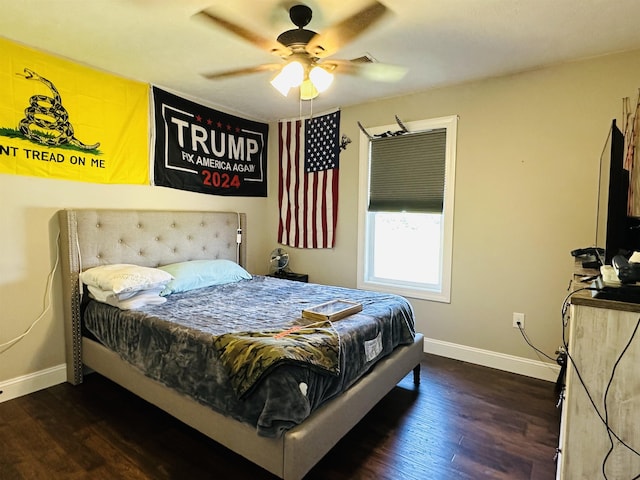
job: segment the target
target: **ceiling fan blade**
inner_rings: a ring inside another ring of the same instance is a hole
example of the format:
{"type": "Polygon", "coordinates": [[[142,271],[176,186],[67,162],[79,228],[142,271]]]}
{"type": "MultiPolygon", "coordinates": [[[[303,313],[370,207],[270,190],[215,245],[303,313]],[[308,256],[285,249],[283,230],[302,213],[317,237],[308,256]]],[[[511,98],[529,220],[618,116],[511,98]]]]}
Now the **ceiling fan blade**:
{"type": "Polygon", "coordinates": [[[210,11],[205,9],[195,14],[194,17],[210,22],[231,32],[258,47],[272,54],[284,57],[291,55],[291,49],[274,40],[266,38],[253,31],[225,19],[210,11]]]}
{"type": "Polygon", "coordinates": [[[396,82],[403,78],[407,72],[407,68],[401,66],[374,62],[370,63],[357,61],[343,60],[334,60],[332,59],[318,64],[324,66],[335,66],[336,72],[347,74],[360,76],[374,81],[387,82],[396,82]]]}
{"type": "Polygon", "coordinates": [[[338,23],[330,27],[323,32],[315,35],[309,42],[306,47],[306,51],[313,56],[323,58],[334,54],[336,51],[362,33],[385,15],[388,11],[384,5],[374,0],[372,3],[363,9],[338,23]]]}
{"type": "Polygon", "coordinates": [[[222,79],[234,76],[244,75],[248,74],[257,73],[265,71],[276,71],[281,69],[283,65],[281,64],[265,64],[254,66],[231,70],[227,71],[202,74],[205,78],[210,79],[222,79]]]}

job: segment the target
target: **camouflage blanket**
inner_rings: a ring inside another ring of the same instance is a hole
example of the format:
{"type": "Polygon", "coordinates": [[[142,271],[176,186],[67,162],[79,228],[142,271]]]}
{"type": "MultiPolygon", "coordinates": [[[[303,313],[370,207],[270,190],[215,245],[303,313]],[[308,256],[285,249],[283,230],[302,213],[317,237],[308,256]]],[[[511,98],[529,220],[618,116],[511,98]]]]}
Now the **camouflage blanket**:
{"type": "Polygon", "coordinates": [[[232,387],[240,399],[249,394],[264,375],[283,363],[305,365],[321,373],[338,375],[340,371],[340,345],[338,333],[329,321],[315,323],[305,326],[297,325],[287,329],[262,332],[236,332],[224,334],[214,338],[213,343],[221,361],[228,373],[232,387]]]}

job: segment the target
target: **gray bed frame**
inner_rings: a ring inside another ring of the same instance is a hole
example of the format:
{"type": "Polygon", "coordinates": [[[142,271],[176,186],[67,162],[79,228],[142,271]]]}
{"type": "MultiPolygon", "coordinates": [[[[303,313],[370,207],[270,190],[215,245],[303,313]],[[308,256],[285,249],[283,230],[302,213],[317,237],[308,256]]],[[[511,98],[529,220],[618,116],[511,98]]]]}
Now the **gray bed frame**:
{"type": "Polygon", "coordinates": [[[101,264],[128,263],[152,267],[187,260],[219,258],[231,259],[244,266],[246,262],[246,214],[233,212],[129,210],[85,209],[75,210],[67,209],[58,212],[60,228],[65,325],[67,380],[74,385],[81,384],[85,368],[98,372],[230,449],[281,478],[288,480],[300,479],[384,396],[405,376],[413,370],[415,383],[419,382],[420,362],[423,356],[423,336],[418,333],[413,344],[399,347],[389,356],[377,363],[374,368],[347,391],[323,405],[301,424],[276,439],[258,436],[255,428],[214,411],[198,402],[151,379],[100,344],[82,336],[80,321],[80,295],[79,272],[101,264]],[[239,230],[242,232],[242,242],[237,242],[239,230]]]}

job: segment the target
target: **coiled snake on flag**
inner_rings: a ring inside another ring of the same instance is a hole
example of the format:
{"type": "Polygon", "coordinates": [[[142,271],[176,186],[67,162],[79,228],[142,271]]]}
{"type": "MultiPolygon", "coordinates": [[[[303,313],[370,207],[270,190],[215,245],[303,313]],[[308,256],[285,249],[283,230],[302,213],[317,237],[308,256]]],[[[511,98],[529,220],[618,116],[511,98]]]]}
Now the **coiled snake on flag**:
{"type": "Polygon", "coordinates": [[[46,146],[57,146],[65,144],[70,144],[85,150],[95,150],[100,144],[87,145],[75,138],[73,127],[69,121],[69,114],[63,106],[61,96],[52,82],[25,67],[23,76],[28,80],[37,80],[45,84],[53,92],[53,98],[45,95],[32,95],[29,100],[29,106],[24,110],[25,116],[19,123],[19,129],[22,134],[29,139],[46,146]],[[50,136],[31,129],[33,125],[55,133],[50,136]]]}

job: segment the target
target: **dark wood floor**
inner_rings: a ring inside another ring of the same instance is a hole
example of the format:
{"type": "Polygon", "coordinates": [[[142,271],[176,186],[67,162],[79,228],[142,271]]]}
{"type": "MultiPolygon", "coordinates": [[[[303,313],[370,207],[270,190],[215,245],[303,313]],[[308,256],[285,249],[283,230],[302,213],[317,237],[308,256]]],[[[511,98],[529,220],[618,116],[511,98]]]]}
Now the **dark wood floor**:
{"type": "MultiPolygon", "coordinates": [[[[553,479],[555,466],[553,458],[558,438],[559,413],[555,407],[554,384],[440,357],[425,355],[422,365],[422,384],[415,388],[410,374],[376,406],[349,434],[332,449],[308,475],[305,479],[400,479],[404,480],[503,479],[553,479]]],[[[0,480],[35,479],[270,479],[274,477],[100,376],[93,373],[78,387],[64,384],[0,404],[0,480]]]]}

